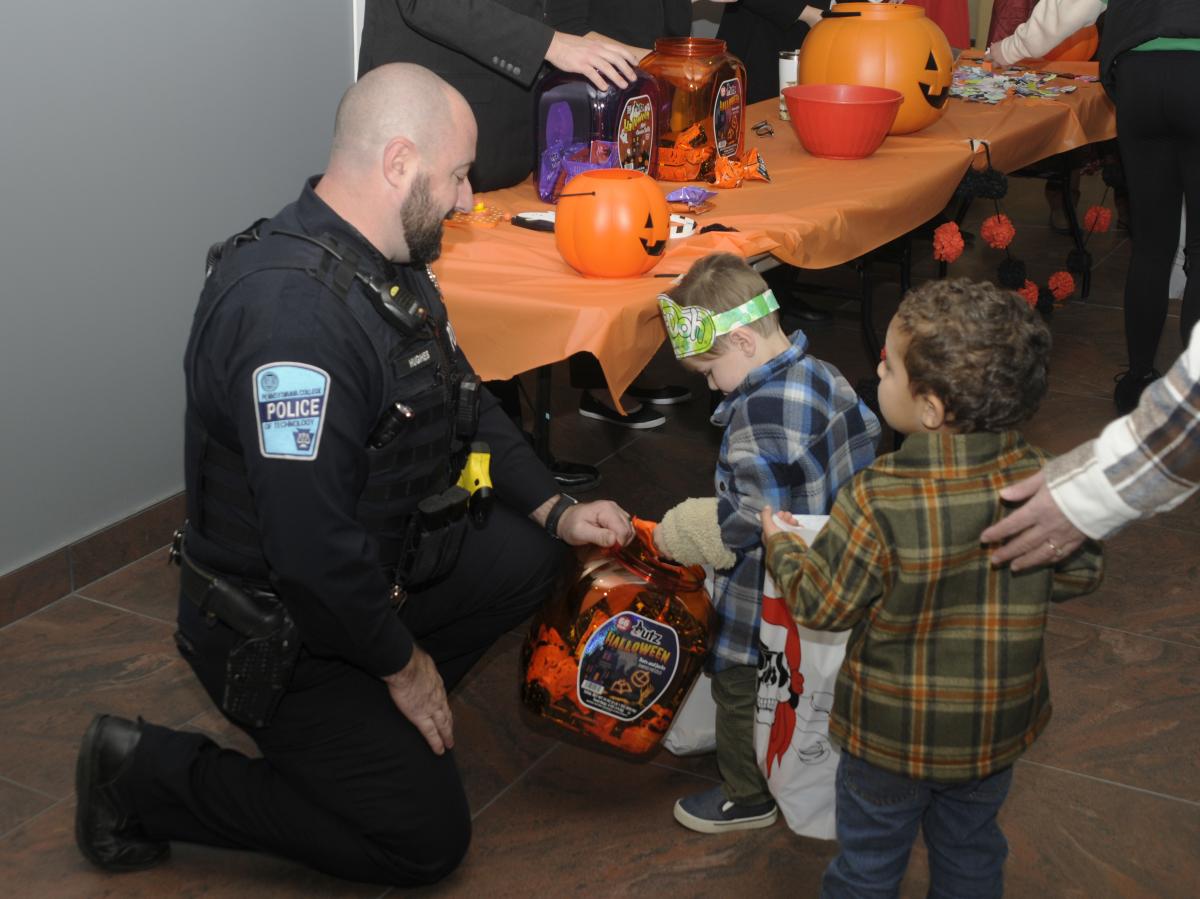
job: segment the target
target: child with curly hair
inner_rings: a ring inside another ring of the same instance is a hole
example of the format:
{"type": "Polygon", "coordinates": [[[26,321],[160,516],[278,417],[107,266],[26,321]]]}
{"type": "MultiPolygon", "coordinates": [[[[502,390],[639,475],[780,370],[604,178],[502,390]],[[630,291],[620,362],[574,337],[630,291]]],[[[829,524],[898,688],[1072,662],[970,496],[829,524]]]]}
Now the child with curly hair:
{"type": "Polygon", "coordinates": [[[931,896],[1000,897],[1007,843],[995,820],[1011,785],[1013,764],[1045,728],[1051,713],[1043,641],[1049,603],[1089,592],[1099,584],[1103,564],[1099,546],[1091,543],[1043,568],[1016,573],[993,565],[978,533],[1002,517],[1001,489],[1038,471],[1047,455],[1025,442],[1016,428],[1034,414],[1046,390],[1050,335],[1045,323],[1015,295],[987,283],[933,281],[907,294],[890,324],[879,372],[881,413],[894,430],[906,435],[903,445],[857,474],[838,495],[828,523],[811,547],[778,527],[767,508],[762,517],[768,568],[797,622],[811,629],[852,631],[837,682],[829,733],[842,747],[836,786],[837,834],[841,849],[824,874],[822,897],[897,895],[919,825],[929,851],[931,896]]]}

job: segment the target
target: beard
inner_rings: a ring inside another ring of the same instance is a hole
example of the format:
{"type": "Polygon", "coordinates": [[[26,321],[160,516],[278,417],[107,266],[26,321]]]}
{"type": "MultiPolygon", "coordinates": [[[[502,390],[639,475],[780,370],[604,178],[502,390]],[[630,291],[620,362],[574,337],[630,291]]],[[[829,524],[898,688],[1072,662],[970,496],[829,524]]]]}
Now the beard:
{"type": "Polygon", "coordinates": [[[430,193],[428,176],[419,173],[414,182],[413,187],[400,209],[400,215],[411,262],[421,264],[431,263],[440,256],[444,222],[454,211],[442,212],[437,209],[430,193]]]}

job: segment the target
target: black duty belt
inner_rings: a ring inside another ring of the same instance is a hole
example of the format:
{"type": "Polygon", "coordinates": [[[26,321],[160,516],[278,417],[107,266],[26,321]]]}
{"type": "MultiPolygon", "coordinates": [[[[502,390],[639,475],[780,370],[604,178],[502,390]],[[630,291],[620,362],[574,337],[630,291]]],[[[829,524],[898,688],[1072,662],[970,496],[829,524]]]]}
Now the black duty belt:
{"type": "Polygon", "coordinates": [[[239,634],[249,637],[266,637],[278,631],[287,613],[277,595],[269,591],[240,587],[196,565],[181,544],[177,551],[177,559],[181,567],[181,587],[183,595],[203,613],[213,615],[239,634]]]}

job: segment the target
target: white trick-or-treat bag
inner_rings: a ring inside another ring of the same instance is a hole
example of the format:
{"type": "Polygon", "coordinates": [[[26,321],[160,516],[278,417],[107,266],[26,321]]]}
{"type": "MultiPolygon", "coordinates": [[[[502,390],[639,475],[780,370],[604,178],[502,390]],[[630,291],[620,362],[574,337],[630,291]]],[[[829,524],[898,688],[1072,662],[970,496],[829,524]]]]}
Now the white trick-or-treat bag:
{"type": "MultiPolygon", "coordinates": [[[[835,779],[840,753],[829,737],[828,727],[836,678],[844,657],[849,632],[817,632],[795,624],[768,571],[764,584],[755,739],[758,763],[789,826],[796,834],[821,839],[835,839],[835,779]]],[[[810,545],[829,516],[795,516],[800,525],[794,527],[776,517],[778,526],[798,534],[810,545]]]]}
{"type": "MultiPolygon", "coordinates": [[[[790,828],[799,835],[821,839],[835,839],[835,778],[840,752],[829,740],[828,727],[835,681],[843,660],[849,632],[818,632],[796,625],[768,572],[764,584],[755,733],[757,761],[790,828]]],[[[692,755],[715,750],[715,709],[709,676],[700,676],[663,741],[663,746],[676,755],[692,755]]],[[[776,517],[778,526],[798,534],[810,545],[829,516],[795,516],[799,524],[793,526],[776,517]]]]}

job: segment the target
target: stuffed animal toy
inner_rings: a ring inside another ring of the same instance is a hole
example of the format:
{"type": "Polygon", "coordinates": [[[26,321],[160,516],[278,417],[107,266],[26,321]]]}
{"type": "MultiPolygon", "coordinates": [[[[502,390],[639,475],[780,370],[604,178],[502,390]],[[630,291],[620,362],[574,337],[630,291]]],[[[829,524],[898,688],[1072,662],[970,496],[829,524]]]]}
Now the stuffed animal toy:
{"type": "Polygon", "coordinates": [[[717,498],[689,498],[667,512],[655,529],[654,540],[663,554],[685,565],[709,565],[718,570],[730,568],[736,563],[736,555],[722,543],[717,513],[717,498]]]}

